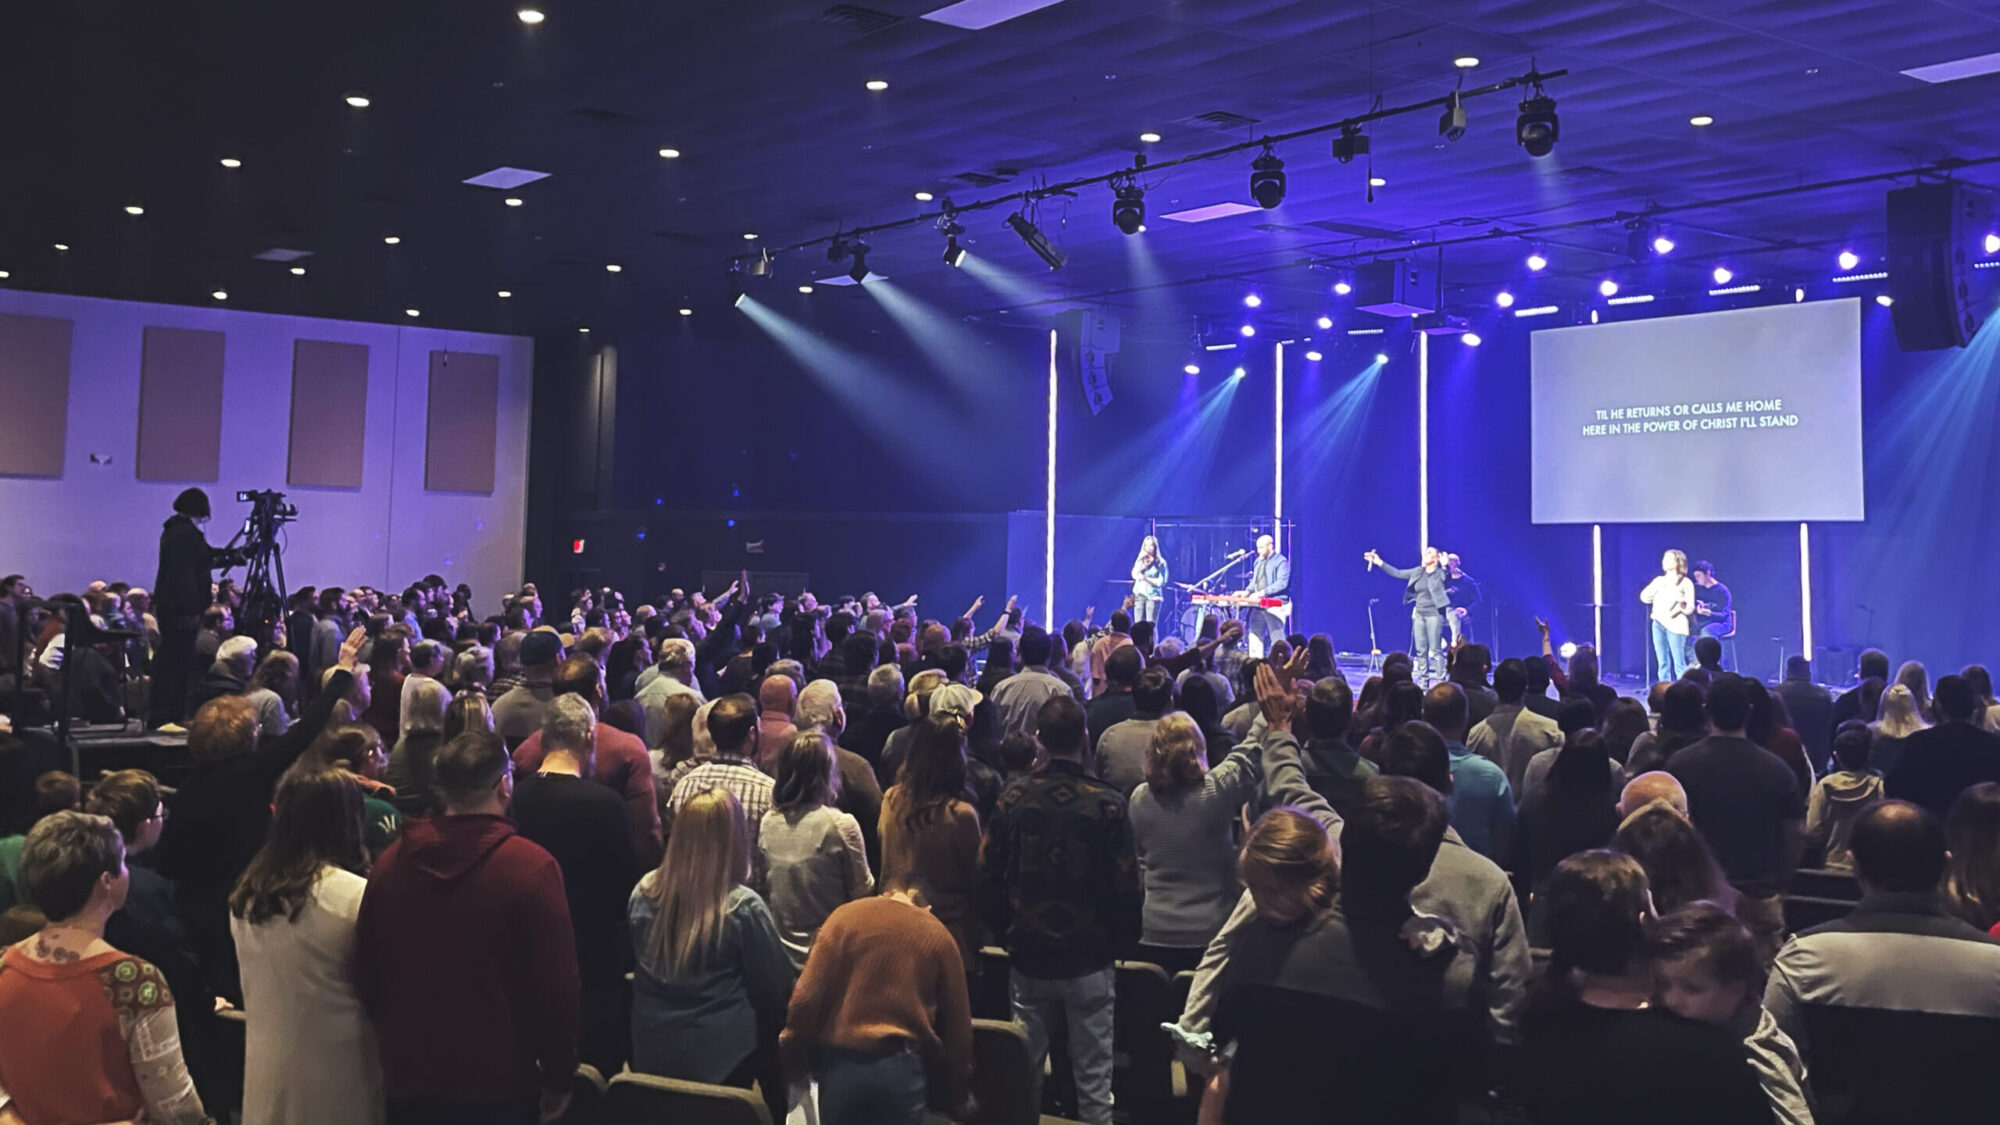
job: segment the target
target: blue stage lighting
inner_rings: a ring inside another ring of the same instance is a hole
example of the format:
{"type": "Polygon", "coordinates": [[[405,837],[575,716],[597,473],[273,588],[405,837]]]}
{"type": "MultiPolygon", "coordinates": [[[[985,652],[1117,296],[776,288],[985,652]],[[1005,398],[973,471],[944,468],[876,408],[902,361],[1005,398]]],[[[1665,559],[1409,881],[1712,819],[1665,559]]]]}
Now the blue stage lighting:
{"type": "Polygon", "coordinates": [[[1261,297],[1255,293],[1247,294],[1243,299],[1243,304],[1249,308],[1259,308],[1262,304],[1261,297]]]}
{"type": "Polygon", "coordinates": [[[1239,330],[1239,334],[1243,337],[1247,338],[1254,337],[1256,333],[1255,327],[1250,324],[1243,324],[1239,330]]]}

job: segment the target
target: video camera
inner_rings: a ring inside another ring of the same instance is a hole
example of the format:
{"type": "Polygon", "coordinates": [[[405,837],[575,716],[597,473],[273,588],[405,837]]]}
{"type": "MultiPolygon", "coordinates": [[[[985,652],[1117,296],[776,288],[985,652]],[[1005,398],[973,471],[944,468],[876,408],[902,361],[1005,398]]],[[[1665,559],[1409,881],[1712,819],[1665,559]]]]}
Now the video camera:
{"type": "Polygon", "coordinates": [[[298,508],[285,502],[285,494],[275,490],[238,490],[236,500],[253,506],[237,534],[221,550],[228,568],[247,567],[237,619],[240,628],[267,643],[274,625],[282,616],[286,594],[278,529],[298,518],[298,508]]]}

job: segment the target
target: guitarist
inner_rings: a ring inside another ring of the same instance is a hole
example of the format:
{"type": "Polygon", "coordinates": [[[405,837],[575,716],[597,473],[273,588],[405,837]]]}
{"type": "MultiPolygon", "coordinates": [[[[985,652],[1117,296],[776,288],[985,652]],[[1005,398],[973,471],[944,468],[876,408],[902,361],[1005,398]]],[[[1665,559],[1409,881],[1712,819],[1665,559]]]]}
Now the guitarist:
{"type": "Polygon", "coordinates": [[[1290,612],[1289,583],[1290,571],[1288,559],[1277,553],[1274,538],[1269,534],[1259,536],[1256,542],[1257,559],[1248,587],[1239,593],[1244,597],[1256,599],[1276,598],[1285,603],[1274,610],[1252,605],[1247,608],[1247,622],[1253,656],[1261,656],[1269,652],[1274,641],[1285,636],[1285,624],[1290,612]]]}
{"type": "Polygon", "coordinates": [[[1696,586],[1694,618],[1697,634],[1720,638],[1733,633],[1735,629],[1732,594],[1729,588],[1715,577],[1712,563],[1706,560],[1699,560],[1691,567],[1691,577],[1696,586]]]}

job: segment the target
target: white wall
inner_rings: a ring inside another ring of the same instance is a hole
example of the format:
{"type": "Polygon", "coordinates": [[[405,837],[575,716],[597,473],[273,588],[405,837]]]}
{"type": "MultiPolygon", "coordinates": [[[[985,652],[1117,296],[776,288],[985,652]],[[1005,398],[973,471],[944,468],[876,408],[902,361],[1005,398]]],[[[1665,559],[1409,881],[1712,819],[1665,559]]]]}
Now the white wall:
{"type": "Polygon", "coordinates": [[[0,573],[21,572],[41,595],[79,589],[95,578],[152,587],[156,570],[158,533],[184,483],[135,480],[142,342],[145,327],[161,325],[226,333],[220,480],[198,483],[212,498],[211,542],[220,544],[236,531],[249,507],[234,500],[237,489],[279,489],[299,508],[299,520],[289,526],[284,562],[288,587],[365,584],[396,590],[429,572],[471,584],[480,613],[498,612],[499,598],[522,581],[533,341],[520,337],[0,290],[0,312],[73,320],[65,464],[60,478],[0,477],[0,573]],[[289,486],[286,481],[294,340],[301,338],[366,344],[370,348],[363,485],[357,490],[289,486]],[[495,488],[491,495],[427,493],[424,488],[428,363],[434,349],[499,355],[495,488]],[[92,454],[111,457],[110,464],[91,464],[92,454]]]}

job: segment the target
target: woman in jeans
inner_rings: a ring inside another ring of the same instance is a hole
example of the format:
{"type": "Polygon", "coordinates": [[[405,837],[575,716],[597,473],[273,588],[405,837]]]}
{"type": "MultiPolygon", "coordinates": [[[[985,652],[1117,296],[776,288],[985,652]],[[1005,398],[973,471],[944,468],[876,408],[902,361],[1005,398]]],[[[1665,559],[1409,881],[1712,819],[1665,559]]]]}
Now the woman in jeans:
{"type": "Polygon", "coordinates": [[[1676,682],[1687,669],[1689,628],[1694,605],[1694,585],[1688,574],[1687,558],[1683,551],[1671,548],[1662,555],[1662,573],[1649,582],[1640,595],[1641,602],[1652,607],[1650,632],[1658,679],[1676,682]]]}
{"type": "Polygon", "coordinates": [[[972,1066],[972,1027],[964,964],[951,932],[928,911],[908,883],[890,885],[880,896],[857,900],[837,908],[824,924],[793,994],[779,1048],[788,1078],[801,1085],[809,1075],[818,1081],[818,1109],[822,1125],[916,1125],[923,1120],[932,1088],[941,1093],[939,1109],[960,1120],[970,1114],[969,1082],[972,1066]]]}

